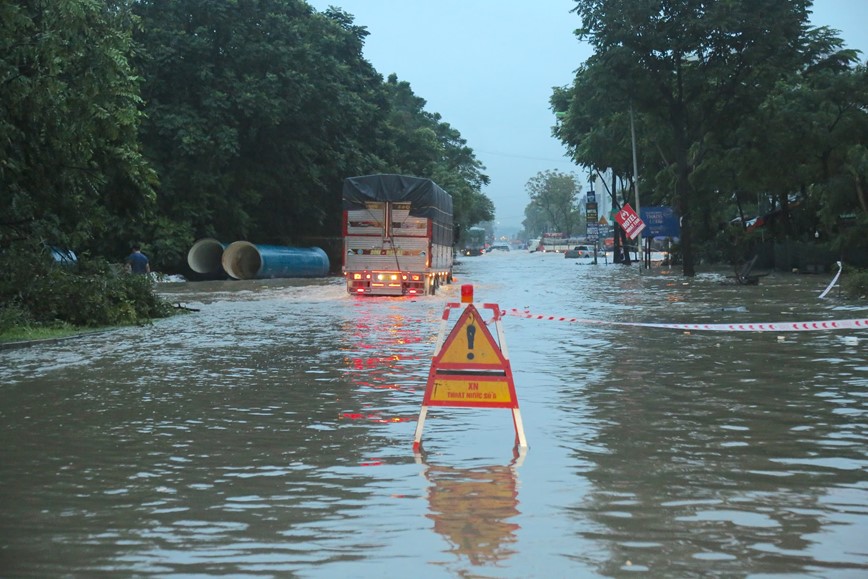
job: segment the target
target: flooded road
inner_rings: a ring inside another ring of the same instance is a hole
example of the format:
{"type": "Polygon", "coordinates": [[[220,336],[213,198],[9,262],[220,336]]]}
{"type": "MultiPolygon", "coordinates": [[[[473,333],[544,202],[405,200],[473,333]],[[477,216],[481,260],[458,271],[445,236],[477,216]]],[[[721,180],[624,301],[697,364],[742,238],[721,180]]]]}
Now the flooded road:
{"type": "Polygon", "coordinates": [[[773,574],[824,577],[868,577],[868,332],[861,330],[785,333],[707,332],[536,319],[535,315],[617,322],[682,323],[759,323],[865,318],[868,310],[843,301],[834,290],[826,300],[817,299],[832,277],[771,274],[755,286],[730,285],[723,272],[684,279],[675,271],[581,265],[560,255],[513,252],[462,259],[454,283],[432,297],[405,299],[348,297],[341,279],[202,282],[161,285],[160,290],[170,301],[201,310],[157,323],[0,353],[0,576],[11,577],[95,576],[372,577],[386,576],[457,577],[693,576],[756,577],[773,574]],[[519,312],[502,319],[529,448],[524,456],[513,455],[514,429],[508,409],[432,408],[426,420],[422,455],[412,453],[413,435],[444,305],[459,300],[459,285],[473,283],[477,300],[519,312]]]}

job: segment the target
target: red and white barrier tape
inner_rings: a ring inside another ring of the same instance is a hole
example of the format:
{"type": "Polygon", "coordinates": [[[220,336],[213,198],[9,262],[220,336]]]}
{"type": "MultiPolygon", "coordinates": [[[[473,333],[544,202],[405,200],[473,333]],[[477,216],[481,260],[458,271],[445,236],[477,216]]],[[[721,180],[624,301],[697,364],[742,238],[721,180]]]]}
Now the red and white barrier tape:
{"type": "Polygon", "coordinates": [[[607,325],[641,327],[697,331],[754,332],[800,332],[859,329],[868,331],[868,318],[839,320],[786,322],[778,323],[750,323],[728,324],[672,324],[607,321],[534,314],[528,311],[514,309],[500,309],[503,315],[533,319],[599,325],[607,325]]]}

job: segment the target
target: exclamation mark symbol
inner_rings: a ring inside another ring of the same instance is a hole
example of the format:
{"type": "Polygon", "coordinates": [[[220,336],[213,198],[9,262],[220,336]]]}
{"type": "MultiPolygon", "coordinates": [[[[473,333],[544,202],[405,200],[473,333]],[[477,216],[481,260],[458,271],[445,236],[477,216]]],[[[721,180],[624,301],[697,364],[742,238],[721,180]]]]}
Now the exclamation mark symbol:
{"type": "MultiPolygon", "coordinates": [[[[473,324],[466,327],[466,334],[468,345],[468,350],[473,350],[476,330],[476,328],[473,324]]],[[[467,356],[467,360],[474,360],[474,355],[472,351],[468,351],[467,356]]]]}

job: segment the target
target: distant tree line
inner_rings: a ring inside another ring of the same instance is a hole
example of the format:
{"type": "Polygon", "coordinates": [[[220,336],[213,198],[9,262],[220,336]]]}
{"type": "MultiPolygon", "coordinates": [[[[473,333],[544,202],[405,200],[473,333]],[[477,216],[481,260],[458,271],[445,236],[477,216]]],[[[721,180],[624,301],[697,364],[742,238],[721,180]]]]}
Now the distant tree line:
{"type": "Polygon", "coordinates": [[[590,43],[596,52],[578,69],[572,86],[554,89],[550,104],[560,119],[553,132],[566,146],[577,163],[596,172],[610,171],[629,186],[635,178],[631,148],[631,113],[635,126],[640,196],[643,204],[673,206],[681,217],[683,274],[693,276],[697,260],[738,256],[754,250],[759,236],[824,244],[829,250],[865,263],[868,252],[868,70],[830,29],[809,27],[810,0],[761,0],[650,2],[627,0],[575,0],[575,12],[583,22],[576,35],[590,43]],[[761,234],[749,229],[749,218],[768,216],[761,234]],[[720,248],[728,246],[734,251],[728,256],[720,248]]]}
{"type": "Polygon", "coordinates": [[[526,184],[525,188],[530,200],[524,211],[525,216],[522,235],[528,239],[540,237],[545,233],[558,233],[568,236],[582,236],[586,234],[584,210],[579,194],[582,189],[578,176],[572,173],[550,170],[545,170],[530,178],[526,184]]]}
{"type": "Polygon", "coordinates": [[[329,246],[340,235],[341,185],[344,177],[381,172],[404,173],[433,179],[453,196],[456,224],[460,227],[494,219],[494,205],[481,191],[490,178],[458,130],[424,107],[427,103],[394,75],[384,79],[361,54],[368,31],[338,8],[319,13],[302,0],[102,0],[66,0],[59,2],[3,1],[0,11],[0,254],[52,245],[70,248],[81,254],[122,259],[132,242],[141,242],[157,270],[175,273],[183,268],[187,251],[196,239],[208,236],[228,242],[243,239],[263,243],[329,246]]]}

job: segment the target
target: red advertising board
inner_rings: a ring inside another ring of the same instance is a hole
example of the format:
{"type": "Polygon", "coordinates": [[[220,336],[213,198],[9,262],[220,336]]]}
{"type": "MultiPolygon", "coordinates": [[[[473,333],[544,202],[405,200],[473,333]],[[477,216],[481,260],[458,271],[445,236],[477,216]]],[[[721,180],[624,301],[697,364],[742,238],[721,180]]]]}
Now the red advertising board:
{"type": "Polygon", "coordinates": [[[636,238],[646,226],[637,214],[628,203],[625,203],[623,207],[616,213],[615,218],[617,222],[624,230],[627,235],[631,240],[636,238]]]}

